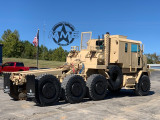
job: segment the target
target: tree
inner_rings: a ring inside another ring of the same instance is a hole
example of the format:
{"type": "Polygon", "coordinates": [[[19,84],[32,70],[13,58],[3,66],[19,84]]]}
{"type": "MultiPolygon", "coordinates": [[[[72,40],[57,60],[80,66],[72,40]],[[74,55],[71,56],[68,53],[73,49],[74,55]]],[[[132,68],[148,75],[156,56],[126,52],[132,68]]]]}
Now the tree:
{"type": "MultiPolygon", "coordinates": [[[[7,29],[3,34],[0,40],[0,42],[4,45],[3,48],[3,56],[8,57],[19,57],[31,59],[35,59],[37,55],[37,46],[36,48],[33,44],[26,40],[24,41],[20,41],[20,36],[18,31],[16,30],[13,31],[13,32],[9,29],[7,29]]],[[[66,60],[66,57],[68,54],[69,53],[60,46],[59,48],[52,50],[48,50],[46,46],[41,45],[39,48],[39,59],[49,60],[64,61],[66,60]]]]}
{"type": "Polygon", "coordinates": [[[145,54],[147,57],[147,63],[150,64],[159,64],[160,62],[160,56],[155,53],[151,54],[145,54]]]}
{"type": "Polygon", "coordinates": [[[36,56],[36,49],[30,42],[26,40],[26,41],[21,42],[23,43],[23,47],[24,47],[23,53],[21,57],[23,58],[34,59],[36,56]]]}
{"type": "Polygon", "coordinates": [[[4,31],[4,34],[2,36],[2,40],[4,40],[5,41],[12,32],[10,29],[6,29],[8,30],[4,31]]]}
{"type": "Polygon", "coordinates": [[[42,45],[41,45],[39,49],[39,53],[40,59],[49,60],[49,56],[47,55],[49,54],[48,51],[47,47],[46,47],[42,45]]]}
{"type": "Polygon", "coordinates": [[[23,50],[23,46],[21,41],[19,39],[19,34],[17,30],[16,29],[13,33],[12,31],[8,29],[8,30],[3,32],[5,33],[2,35],[2,42],[4,46],[3,47],[3,55],[7,57],[17,57],[21,56],[23,50]]]}
{"type": "Polygon", "coordinates": [[[53,60],[58,61],[65,61],[66,59],[66,55],[69,54],[65,52],[67,51],[63,51],[65,50],[60,46],[59,48],[55,49],[52,55],[53,60]]]}

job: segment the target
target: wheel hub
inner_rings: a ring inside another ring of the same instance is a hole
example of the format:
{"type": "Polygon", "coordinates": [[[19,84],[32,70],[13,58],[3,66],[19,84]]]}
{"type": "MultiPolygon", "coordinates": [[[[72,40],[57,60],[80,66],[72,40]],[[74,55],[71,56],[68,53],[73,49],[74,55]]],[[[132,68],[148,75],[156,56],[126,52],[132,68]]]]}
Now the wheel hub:
{"type": "Polygon", "coordinates": [[[71,91],[73,95],[77,97],[81,95],[83,90],[82,89],[82,85],[80,83],[76,82],[75,84],[74,82],[71,88],[71,91]]]}
{"type": "Polygon", "coordinates": [[[42,93],[44,97],[49,99],[53,97],[54,95],[55,97],[56,90],[53,84],[51,83],[48,83],[44,84],[42,89],[42,93]]]}
{"type": "Polygon", "coordinates": [[[115,71],[115,73],[113,73],[113,81],[115,82],[117,79],[118,75],[115,71]]]}
{"type": "Polygon", "coordinates": [[[144,92],[146,92],[148,90],[149,86],[148,82],[147,81],[143,81],[141,87],[144,92]]]}
{"type": "Polygon", "coordinates": [[[96,93],[100,95],[104,93],[105,90],[103,82],[97,82],[95,85],[95,91],[98,92],[96,93]]]}

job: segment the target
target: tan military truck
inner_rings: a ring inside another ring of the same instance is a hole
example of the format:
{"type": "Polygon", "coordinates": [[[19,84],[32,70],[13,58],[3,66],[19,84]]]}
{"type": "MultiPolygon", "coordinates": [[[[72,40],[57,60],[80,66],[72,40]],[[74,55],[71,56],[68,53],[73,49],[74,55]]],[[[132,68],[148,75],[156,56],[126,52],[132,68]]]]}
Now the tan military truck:
{"type": "Polygon", "coordinates": [[[25,71],[9,73],[4,73],[4,92],[9,94],[13,99],[20,99],[35,98],[37,104],[42,105],[40,106],[50,105],[54,103],[63,97],[67,102],[72,103],[77,103],[82,101],[84,97],[85,97],[87,93],[92,100],[100,100],[104,99],[108,90],[112,92],[118,92],[123,87],[126,89],[133,89],[137,95],[143,96],[148,94],[150,89],[150,83],[149,74],[147,66],[147,60],[143,53],[143,46],[141,42],[128,39],[127,40],[127,36],[117,35],[111,35],[107,33],[100,38],[96,39],[91,39],[91,32],[82,32],[80,51],[78,46],[72,46],[70,52],[67,57],[66,63],[64,65],[57,68],[47,69],[42,69],[29,71],[25,71]],[[88,35],[90,37],[84,37],[88,35]]]}

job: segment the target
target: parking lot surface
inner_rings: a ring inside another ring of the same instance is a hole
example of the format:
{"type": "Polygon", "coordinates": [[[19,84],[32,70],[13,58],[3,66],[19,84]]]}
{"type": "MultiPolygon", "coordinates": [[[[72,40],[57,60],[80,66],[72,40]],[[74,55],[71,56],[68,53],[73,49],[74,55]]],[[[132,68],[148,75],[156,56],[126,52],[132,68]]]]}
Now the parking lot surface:
{"type": "Polygon", "coordinates": [[[24,119],[44,119],[49,120],[47,119],[56,120],[66,120],[64,119],[71,120],[118,120],[137,120],[141,119],[150,120],[160,120],[160,71],[155,71],[151,73],[151,90],[149,95],[147,96],[135,96],[134,92],[131,90],[124,90],[122,89],[119,94],[115,95],[108,93],[107,97],[103,100],[99,101],[93,101],[86,99],[82,102],[78,104],[72,104],[66,103],[63,101],[60,102],[55,105],[51,106],[43,107],[36,106],[35,102],[29,101],[15,101],[11,99],[8,95],[3,93],[3,78],[0,78],[0,119],[17,119],[21,120],[24,119]]]}

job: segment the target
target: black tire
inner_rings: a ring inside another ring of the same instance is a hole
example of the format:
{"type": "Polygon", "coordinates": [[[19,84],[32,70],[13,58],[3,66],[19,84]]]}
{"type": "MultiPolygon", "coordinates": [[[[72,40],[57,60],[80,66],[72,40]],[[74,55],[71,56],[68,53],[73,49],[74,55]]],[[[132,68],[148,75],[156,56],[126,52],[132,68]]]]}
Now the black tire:
{"type": "Polygon", "coordinates": [[[60,95],[61,90],[61,86],[59,80],[54,76],[49,74],[45,74],[40,76],[37,78],[36,90],[36,94],[37,94],[35,98],[38,105],[42,106],[46,106],[51,105],[58,101],[58,99],[60,95]]]}
{"type": "Polygon", "coordinates": [[[148,76],[144,75],[140,78],[139,82],[135,85],[135,91],[136,95],[140,96],[144,96],[149,94],[150,88],[150,80],[148,76]]]}
{"type": "Polygon", "coordinates": [[[110,78],[108,81],[109,84],[108,89],[109,91],[113,92],[120,91],[118,90],[122,87],[123,81],[123,76],[122,71],[119,67],[115,65],[111,65],[110,67],[109,65],[109,73],[108,71],[110,78]]]}
{"type": "Polygon", "coordinates": [[[107,81],[105,77],[99,74],[95,74],[91,75],[89,78],[88,76],[87,82],[87,86],[90,98],[93,100],[101,100],[105,98],[107,91],[108,86],[107,81]]]}
{"type": "Polygon", "coordinates": [[[82,76],[71,74],[73,75],[66,76],[63,81],[62,84],[62,88],[64,92],[65,100],[68,102],[72,104],[74,103],[78,103],[82,101],[86,93],[86,84],[83,78],[84,77],[80,77],[82,76]]]}
{"type": "Polygon", "coordinates": [[[65,94],[64,89],[61,89],[61,93],[59,99],[59,101],[61,101],[65,100],[65,94]]]}

